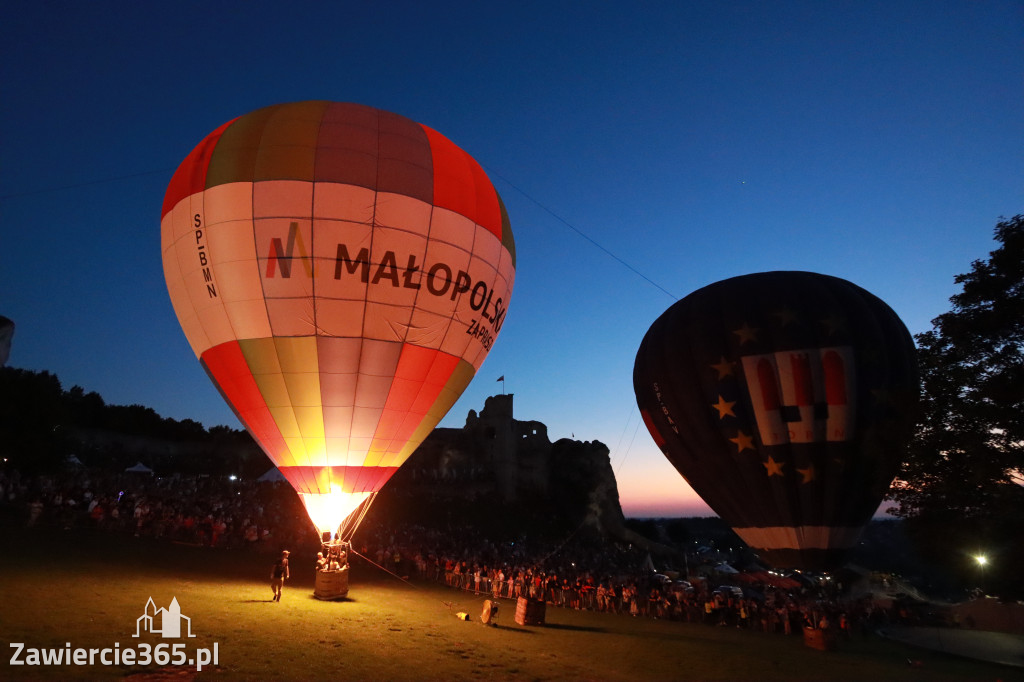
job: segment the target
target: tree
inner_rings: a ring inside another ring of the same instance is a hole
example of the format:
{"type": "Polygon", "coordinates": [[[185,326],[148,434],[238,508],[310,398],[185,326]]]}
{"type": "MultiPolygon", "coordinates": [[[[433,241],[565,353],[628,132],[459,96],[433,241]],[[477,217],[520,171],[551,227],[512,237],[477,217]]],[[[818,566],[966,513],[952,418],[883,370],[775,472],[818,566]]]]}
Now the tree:
{"type": "Polygon", "coordinates": [[[14,467],[23,472],[33,472],[51,470],[62,462],[71,450],[65,422],[66,412],[62,402],[63,390],[58,377],[47,372],[37,373],[3,366],[0,370],[0,455],[14,467]]]}
{"type": "Polygon", "coordinates": [[[64,465],[69,454],[81,455],[86,465],[119,470],[145,456],[152,463],[154,459],[167,471],[219,474],[229,472],[252,478],[266,471],[271,464],[247,432],[216,426],[208,432],[200,423],[190,419],[180,421],[161,417],[151,408],[140,405],[107,405],[101,396],[76,385],[64,392],[58,377],[49,373],[0,367],[0,455],[10,467],[25,473],[51,472],[64,465]]]}
{"type": "Polygon", "coordinates": [[[974,554],[991,553],[985,579],[991,589],[997,587],[1007,594],[1024,594],[1024,584],[1019,569],[1024,559],[1024,431],[1024,214],[1008,220],[1000,220],[995,229],[995,240],[1001,245],[984,260],[973,261],[971,271],[954,278],[963,290],[951,298],[952,309],[933,320],[933,329],[916,336],[922,384],[920,424],[890,498],[898,503],[895,513],[907,519],[908,533],[927,557],[957,570],[965,580],[978,577],[974,554]]]}

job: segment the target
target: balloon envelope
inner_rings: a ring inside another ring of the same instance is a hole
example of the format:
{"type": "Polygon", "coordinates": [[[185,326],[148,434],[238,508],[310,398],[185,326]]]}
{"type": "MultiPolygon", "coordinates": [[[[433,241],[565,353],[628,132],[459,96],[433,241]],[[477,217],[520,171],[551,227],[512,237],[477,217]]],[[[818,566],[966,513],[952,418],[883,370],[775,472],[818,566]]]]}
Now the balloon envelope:
{"type": "Polygon", "coordinates": [[[310,101],[266,107],[224,124],[201,141],[174,173],[164,200],[161,227],[164,274],[174,310],[196,356],[235,413],[302,498],[318,529],[330,531],[365,498],[378,491],[452,406],[478,370],[504,321],[514,280],[515,247],[503,203],[482,169],[469,155],[438,132],[398,115],[356,104],[310,101]]]}
{"type": "Polygon", "coordinates": [[[634,387],[639,408],[653,438],[670,461],[711,508],[769,563],[781,567],[826,568],[838,564],[878,507],[899,466],[912,425],[918,392],[918,378],[912,338],[894,312],[878,298],[846,280],[807,272],[768,272],[737,277],[712,284],[678,301],[651,325],[639,348],[634,367],[634,387]]]}

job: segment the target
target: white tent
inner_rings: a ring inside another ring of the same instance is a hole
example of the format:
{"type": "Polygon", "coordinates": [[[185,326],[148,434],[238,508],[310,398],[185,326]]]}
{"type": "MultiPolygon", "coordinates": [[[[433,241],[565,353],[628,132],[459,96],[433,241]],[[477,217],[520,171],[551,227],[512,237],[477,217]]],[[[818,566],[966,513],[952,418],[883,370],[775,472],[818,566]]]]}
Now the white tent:
{"type": "Polygon", "coordinates": [[[140,462],[138,462],[132,466],[125,469],[125,473],[140,473],[152,475],[154,471],[140,462]]]}
{"type": "Polygon", "coordinates": [[[285,482],[287,480],[277,468],[272,468],[258,478],[258,482],[285,482]]]}

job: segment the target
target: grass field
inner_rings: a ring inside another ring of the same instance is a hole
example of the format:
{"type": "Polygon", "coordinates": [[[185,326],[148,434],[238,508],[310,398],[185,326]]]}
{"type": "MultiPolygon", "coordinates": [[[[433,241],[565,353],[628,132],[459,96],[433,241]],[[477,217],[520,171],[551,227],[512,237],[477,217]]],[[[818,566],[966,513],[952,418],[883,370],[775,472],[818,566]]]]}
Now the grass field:
{"type": "Polygon", "coordinates": [[[873,637],[842,643],[837,651],[823,652],[805,647],[801,638],[666,621],[548,608],[545,627],[525,627],[514,624],[514,602],[502,600],[495,627],[478,621],[485,597],[432,585],[411,586],[365,564],[354,567],[349,601],[325,602],[312,599],[313,567],[293,554],[292,576],[281,603],[272,603],[268,580],[271,558],[242,553],[157,543],[130,538],[51,531],[41,532],[0,526],[0,579],[0,634],[5,642],[37,649],[139,648],[141,644],[184,643],[187,654],[217,646],[219,664],[196,673],[195,666],[70,666],[11,666],[8,658],[16,651],[9,647],[0,670],[1,680],[133,679],[139,680],[610,680],[983,680],[1012,679],[1015,670],[914,649],[873,637]],[[196,638],[171,640],[151,634],[135,639],[136,624],[150,596],[159,609],[176,598],[196,638]],[[472,615],[469,623],[454,617],[460,610],[472,615]],[[921,662],[918,667],[908,666],[908,658],[921,662]]]}

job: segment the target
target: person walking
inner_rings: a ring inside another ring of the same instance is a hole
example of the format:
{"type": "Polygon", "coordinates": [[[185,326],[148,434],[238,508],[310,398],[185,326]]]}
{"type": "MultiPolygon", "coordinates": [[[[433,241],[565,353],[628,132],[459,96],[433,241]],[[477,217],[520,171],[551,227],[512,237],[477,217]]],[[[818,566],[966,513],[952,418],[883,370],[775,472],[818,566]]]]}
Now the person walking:
{"type": "Polygon", "coordinates": [[[284,581],[290,577],[288,556],[291,553],[287,550],[283,550],[279,559],[272,565],[271,580],[271,586],[274,596],[272,601],[280,602],[284,581]]]}

